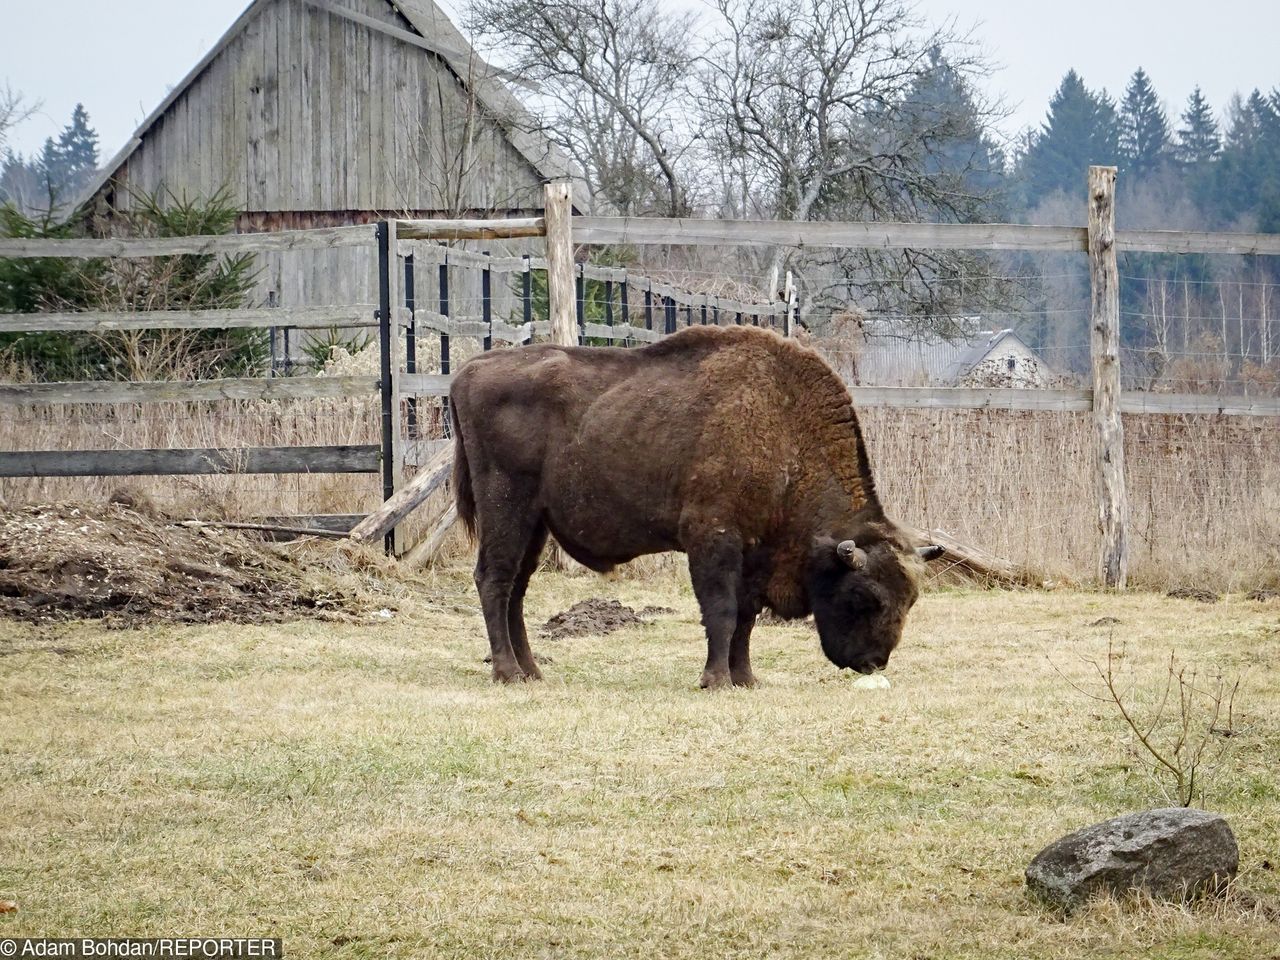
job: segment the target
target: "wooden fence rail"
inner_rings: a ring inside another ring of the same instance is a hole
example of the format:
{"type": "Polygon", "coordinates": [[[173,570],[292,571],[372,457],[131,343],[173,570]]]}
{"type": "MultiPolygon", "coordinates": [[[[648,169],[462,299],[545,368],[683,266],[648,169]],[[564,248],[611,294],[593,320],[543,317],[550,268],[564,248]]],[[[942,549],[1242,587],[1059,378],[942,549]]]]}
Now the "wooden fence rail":
{"type": "Polygon", "coordinates": [[[0,452],[0,478],[38,477],[243,474],[355,473],[375,473],[380,469],[381,451],[378,445],[343,445],[227,448],[39,451],[0,452]]]}
{"type": "MultiPolygon", "coordinates": [[[[89,383],[0,385],[0,406],[326,398],[381,395],[381,446],[105,451],[36,451],[0,453],[0,477],[193,473],[381,472],[392,539],[401,507],[443,480],[436,450],[399,428],[402,412],[413,431],[419,397],[441,397],[446,415],[451,374],[450,338],[461,336],[515,344],[548,334],[555,343],[654,341],[686,324],[781,321],[786,334],[797,306],[796,290],[789,284],[782,299],[751,304],[692,293],[613,267],[574,263],[574,245],[620,244],[1010,250],[1088,254],[1091,269],[1093,389],[1061,390],[853,387],[856,406],[1093,413],[1103,584],[1124,587],[1127,561],[1122,415],[1140,414],[1280,417],[1280,398],[1120,392],[1116,257],[1124,252],[1280,255],[1280,235],[1114,229],[1114,170],[1090,168],[1087,227],[1005,224],[797,222],[573,216],[568,182],[547,184],[543,217],[473,220],[391,220],[375,225],[215,237],[85,240],[0,239],[0,257],[144,257],[346,247],[378,243],[379,304],[308,308],[0,315],[0,330],[7,332],[284,327],[379,326],[381,369],[378,377],[233,379],[184,383],[89,383]],[[443,245],[438,241],[546,237],[546,257],[490,256],[443,245]],[[481,314],[460,315],[449,299],[449,269],[459,267],[482,271],[481,314]],[[492,276],[522,273],[523,317],[493,317],[492,276]],[[417,370],[416,345],[419,330],[440,335],[439,373],[417,370]],[[413,262],[438,269],[438,301],[414,302],[413,262]],[[532,271],[546,270],[550,321],[533,320],[532,271]],[[405,480],[406,447],[413,460],[433,463],[431,475],[410,488],[405,480]],[[586,281],[604,285],[603,324],[587,311],[586,281]]],[[[438,543],[450,519],[448,514],[434,526],[429,543],[438,543]]]]}

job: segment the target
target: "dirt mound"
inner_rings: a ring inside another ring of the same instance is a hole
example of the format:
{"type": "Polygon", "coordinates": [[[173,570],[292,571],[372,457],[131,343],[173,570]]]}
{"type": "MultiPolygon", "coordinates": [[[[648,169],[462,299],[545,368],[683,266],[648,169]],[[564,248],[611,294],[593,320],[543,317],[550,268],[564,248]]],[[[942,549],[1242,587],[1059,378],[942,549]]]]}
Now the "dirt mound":
{"type": "Polygon", "coordinates": [[[1205,589],[1196,587],[1185,586],[1172,589],[1166,592],[1167,597],[1178,599],[1186,599],[1204,603],[1216,603],[1221,599],[1218,594],[1205,589]]]}
{"type": "Polygon", "coordinates": [[[648,623],[653,616],[674,612],[668,608],[649,606],[638,612],[614,599],[593,598],[576,603],[566,610],[552,616],[541,628],[541,636],[549,641],[587,635],[603,635],[631,625],[648,623]]]}
{"type": "Polygon", "coordinates": [[[339,584],[338,578],[252,536],[214,526],[185,527],[116,502],[98,508],[64,503],[32,506],[0,514],[0,614],[34,622],[99,618],[124,627],[150,622],[277,622],[305,616],[341,617],[362,611],[369,605],[339,584]]]}

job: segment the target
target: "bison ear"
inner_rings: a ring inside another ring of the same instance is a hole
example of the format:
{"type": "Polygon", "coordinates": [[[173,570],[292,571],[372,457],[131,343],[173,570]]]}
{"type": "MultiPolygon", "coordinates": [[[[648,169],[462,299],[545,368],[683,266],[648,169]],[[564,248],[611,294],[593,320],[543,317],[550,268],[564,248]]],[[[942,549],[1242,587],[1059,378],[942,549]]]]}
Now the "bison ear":
{"type": "Polygon", "coordinates": [[[855,571],[863,569],[867,563],[867,554],[859,548],[853,540],[844,540],[839,543],[836,548],[837,555],[842,562],[855,571]]]}
{"type": "Polygon", "coordinates": [[[946,551],[944,547],[937,545],[927,545],[929,546],[917,547],[915,551],[918,557],[925,561],[930,561],[941,557],[946,551]]]}

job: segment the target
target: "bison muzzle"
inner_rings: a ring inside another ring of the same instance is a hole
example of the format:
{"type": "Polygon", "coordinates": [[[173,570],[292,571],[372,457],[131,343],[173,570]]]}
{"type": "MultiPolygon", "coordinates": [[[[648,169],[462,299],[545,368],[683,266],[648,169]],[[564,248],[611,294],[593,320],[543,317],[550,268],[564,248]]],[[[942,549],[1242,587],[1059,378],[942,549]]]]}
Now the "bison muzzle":
{"type": "Polygon", "coordinates": [[[524,595],[549,534],[579,563],[601,572],[646,553],[684,551],[709,645],[701,686],[753,685],[749,643],[756,617],[766,606],[785,619],[814,615],[824,653],[835,665],[866,673],[883,668],[900,639],[926,561],[938,548],[918,548],[885,516],[877,497],[861,432],[846,386],[816,353],[770,332],[751,328],[693,327],[644,348],[622,350],[541,345],[490,352],[469,361],[456,373],[451,392],[455,447],[454,486],[459,515],[478,542],[477,585],[491,647],[493,678],[502,682],[542,678],[528,642],[523,613],[524,595]]]}

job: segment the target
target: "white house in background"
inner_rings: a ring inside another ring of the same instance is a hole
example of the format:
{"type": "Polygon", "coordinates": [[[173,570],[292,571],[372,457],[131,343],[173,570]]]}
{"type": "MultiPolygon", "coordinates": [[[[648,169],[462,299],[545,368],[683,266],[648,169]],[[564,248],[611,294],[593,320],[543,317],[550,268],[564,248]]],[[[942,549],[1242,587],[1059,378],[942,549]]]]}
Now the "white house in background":
{"type": "Polygon", "coordinates": [[[977,331],[962,339],[950,340],[918,334],[907,337],[895,335],[885,326],[871,322],[863,325],[861,347],[854,361],[854,381],[862,385],[1033,388],[1046,388],[1058,385],[1063,379],[1013,329],[977,331]]]}

